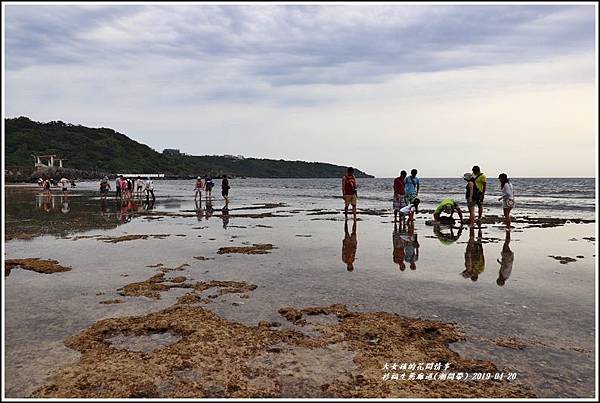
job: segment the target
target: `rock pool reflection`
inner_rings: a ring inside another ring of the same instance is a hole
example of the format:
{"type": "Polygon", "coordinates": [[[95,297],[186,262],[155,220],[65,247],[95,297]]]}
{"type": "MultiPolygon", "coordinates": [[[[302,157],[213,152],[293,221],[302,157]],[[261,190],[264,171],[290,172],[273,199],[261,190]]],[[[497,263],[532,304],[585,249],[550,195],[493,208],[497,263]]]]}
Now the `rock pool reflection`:
{"type": "Polygon", "coordinates": [[[469,240],[468,240],[465,252],[465,270],[460,274],[465,278],[469,278],[474,282],[478,280],[479,276],[485,269],[485,261],[482,240],[482,231],[480,226],[478,229],[477,234],[477,238],[475,238],[475,228],[471,227],[469,230],[469,240]]]}
{"type": "Polygon", "coordinates": [[[402,224],[399,227],[396,221],[394,223],[394,228],[392,236],[393,244],[393,262],[399,266],[400,271],[403,271],[407,268],[404,262],[405,252],[404,250],[405,246],[405,241],[401,234],[402,224]]]}
{"type": "Polygon", "coordinates": [[[352,226],[352,233],[350,234],[348,230],[348,220],[345,220],[344,225],[344,237],[342,243],[342,260],[347,266],[347,271],[353,271],[357,248],[357,235],[356,231],[357,227],[357,223],[354,219],[352,226]]]}
{"type": "Polygon", "coordinates": [[[506,231],[505,238],[501,253],[501,259],[497,259],[497,261],[500,265],[500,268],[498,278],[496,282],[498,286],[504,286],[505,282],[510,276],[512,271],[514,259],[514,252],[510,249],[511,233],[510,231],[506,231]]]}
{"type": "Polygon", "coordinates": [[[433,229],[434,234],[442,244],[447,245],[453,244],[455,242],[460,238],[462,234],[463,226],[456,227],[452,226],[445,227],[443,231],[441,224],[434,224],[433,229]]]}

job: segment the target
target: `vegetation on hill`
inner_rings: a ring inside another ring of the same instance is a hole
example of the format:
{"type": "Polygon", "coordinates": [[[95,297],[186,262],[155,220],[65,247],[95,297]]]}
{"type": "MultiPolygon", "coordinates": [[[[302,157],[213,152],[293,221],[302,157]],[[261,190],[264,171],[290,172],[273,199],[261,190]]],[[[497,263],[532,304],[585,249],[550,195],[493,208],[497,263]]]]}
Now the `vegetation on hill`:
{"type": "MultiPolygon", "coordinates": [[[[344,173],[345,167],[327,163],[249,158],[239,159],[223,156],[164,155],[143,144],[136,142],[125,135],[108,128],[92,128],[55,121],[43,123],[33,121],[26,117],[5,119],[5,167],[18,166],[33,166],[33,154],[55,154],[64,159],[66,167],[93,172],[128,173],[163,173],[167,176],[193,176],[207,174],[215,176],[226,173],[235,176],[258,177],[341,177],[344,173]]],[[[360,177],[371,176],[357,170],[356,175],[360,177]]]]}

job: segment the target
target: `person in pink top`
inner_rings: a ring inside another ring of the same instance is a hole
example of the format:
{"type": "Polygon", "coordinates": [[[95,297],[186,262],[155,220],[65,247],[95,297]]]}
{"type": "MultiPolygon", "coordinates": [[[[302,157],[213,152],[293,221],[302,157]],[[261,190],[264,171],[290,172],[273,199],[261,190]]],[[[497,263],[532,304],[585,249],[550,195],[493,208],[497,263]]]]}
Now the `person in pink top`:
{"type": "Polygon", "coordinates": [[[127,198],[128,198],[128,182],[122,177],[121,176],[121,180],[119,183],[120,188],[122,197],[127,198]]]}

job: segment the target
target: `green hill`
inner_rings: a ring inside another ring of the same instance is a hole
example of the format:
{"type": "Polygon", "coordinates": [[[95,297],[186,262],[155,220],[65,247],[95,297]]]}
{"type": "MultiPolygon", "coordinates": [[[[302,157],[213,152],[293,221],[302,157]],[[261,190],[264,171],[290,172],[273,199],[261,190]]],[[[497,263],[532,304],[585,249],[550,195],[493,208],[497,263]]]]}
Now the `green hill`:
{"type": "MultiPolygon", "coordinates": [[[[178,176],[183,177],[207,174],[215,176],[226,173],[235,176],[258,177],[342,177],[345,167],[327,163],[249,158],[237,159],[224,156],[212,156],[164,155],[143,144],[139,143],[120,133],[108,128],[92,128],[55,121],[44,123],[36,122],[24,117],[5,119],[5,167],[33,165],[33,154],[55,154],[66,160],[65,167],[87,171],[94,171],[112,173],[126,172],[131,173],[163,173],[167,176],[178,176]]],[[[372,177],[357,170],[356,175],[360,177],[372,177]]]]}

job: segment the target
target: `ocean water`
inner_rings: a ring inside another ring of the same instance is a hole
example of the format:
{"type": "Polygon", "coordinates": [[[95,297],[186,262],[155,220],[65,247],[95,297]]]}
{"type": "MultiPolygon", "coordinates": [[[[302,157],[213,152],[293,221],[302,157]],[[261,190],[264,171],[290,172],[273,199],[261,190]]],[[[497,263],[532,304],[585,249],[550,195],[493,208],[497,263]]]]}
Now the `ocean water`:
{"type": "MultiPolygon", "coordinates": [[[[63,345],[63,340],[103,318],[143,314],[170,306],[184,289],[164,292],[161,300],[127,296],[122,304],[104,305],[99,301],[120,298],[117,289],[133,282],[144,281],[157,272],[146,266],[162,263],[170,267],[189,264],[181,274],[191,281],[224,280],[244,281],[257,285],[249,300],[227,295],[204,307],[228,319],[255,326],[260,320],[284,322],[278,312],[281,307],[325,306],[339,302],[360,311],[381,311],[457,323],[467,336],[465,343],[454,343],[451,347],[466,357],[491,360],[500,368],[511,368],[539,397],[591,397],[594,392],[595,345],[596,223],[572,224],[551,228],[530,228],[518,222],[511,234],[498,225],[486,225],[472,232],[465,228],[450,241],[425,223],[430,214],[418,213],[413,235],[398,233],[391,218],[391,179],[359,179],[359,209],[390,209],[382,215],[360,215],[356,226],[343,221],[339,179],[231,179],[229,214],[224,214],[219,180],[215,180],[211,216],[204,200],[201,210],[194,207],[194,181],[155,181],[156,203],[152,206],[154,217],[143,216],[148,206],[139,199],[132,209],[113,198],[102,200],[97,192],[98,182],[82,182],[65,197],[57,190],[49,201],[34,187],[6,187],[6,228],[29,229],[44,226],[43,237],[5,242],[6,259],[36,257],[59,260],[60,264],[72,267],[72,271],[48,275],[15,269],[5,280],[7,397],[23,397],[44,384],[47,376],[79,357],[63,345]],[[255,243],[272,243],[275,248],[267,255],[217,255],[219,247],[248,245],[255,243]],[[139,240],[112,244],[94,238],[100,236],[120,236],[128,234],[169,234],[168,238],[139,240]],[[511,336],[525,341],[528,347],[518,350],[498,346],[494,340],[511,336]],[[396,260],[398,235],[404,240],[404,266],[396,260]],[[570,256],[577,260],[564,265],[550,256],[570,256]],[[347,270],[347,254],[353,255],[354,270],[347,270]],[[405,260],[411,244],[414,262],[405,260]],[[247,215],[258,213],[274,213],[261,218],[247,215]],[[213,259],[202,262],[193,258],[198,255],[213,259]],[[474,277],[473,261],[480,262],[474,277]],[[264,203],[284,203],[273,206],[260,206],[264,203]]],[[[595,179],[514,179],[517,205],[514,216],[561,217],[595,219],[595,179]]],[[[464,181],[460,179],[424,179],[422,185],[423,208],[430,209],[445,196],[463,200],[464,181]]],[[[489,180],[486,214],[501,215],[499,186],[495,180],[489,180]]]]}
{"type": "MultiPolygon", "coordinates": [[[[513,214],[540,217],[550,217],[594,219],[596,204],[595,178],[511,178],[514,188],[516,204],[513,214]]],[[[301,179],[250,179],[230,179],[230,197],[233,204],[264,202],[285,202],[294,207],[301,207],[308,204],[318,208],[339,208],[341,193],[341,179],[331,178],[301,179]]],[[[422,178],[420,196],[422,209],[432,209],[444,198],[453,198],[460,203],[465,201],[465,181],[460,178],[422,178]]],[[[393,188],[393,178],[366,178],[357,180],[358,186],[359,208],[382,209],[391,207],[393,188]]],[[[159,197],[193,197],[194,180],[156,180],[155,185],[155,194],[159,197]]],[[[485,207],[486,212],[502,215],[501,203],[497,200],[501,193],[499,181],[495,178],[488,178],[485,207]]],[[[84,182],[79,185],[82,189],[94,190],[97,186],[97,182],[84,182]]],[[[220,180],[216,179],[213,194],[214,198],[220,199],[220,180]]]]}

